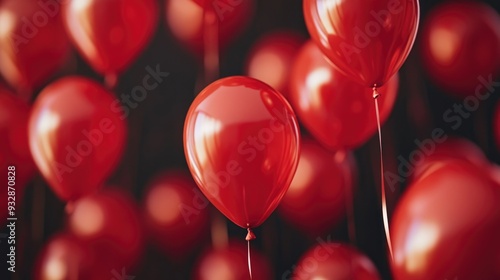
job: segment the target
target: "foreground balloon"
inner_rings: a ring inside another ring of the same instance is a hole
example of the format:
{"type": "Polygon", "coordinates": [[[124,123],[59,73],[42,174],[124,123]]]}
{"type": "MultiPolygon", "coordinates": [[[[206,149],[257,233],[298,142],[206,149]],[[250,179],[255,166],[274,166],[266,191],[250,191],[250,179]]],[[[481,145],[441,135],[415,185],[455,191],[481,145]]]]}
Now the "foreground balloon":
{"type": "Polygon", "coordinates": [[[85,78],[77,77],[69,77],[58,80],[46,87],[37,98],[32,111],[29,122],[29,130],[30,148],[38,168],[55,193],[63,200],[74,200],[89,194],[98,189],[111,173],[121,157],[125,145],[126,135],[126,125],[120,113],[119,102],[112,94],[95,82],[85,78]]]}
{"type": "Polygon", "coordinates": [[[303,7],[307,27],[312,38],[334,65],[347,76],[366,87],[379,87],[385,84],[400,68],[406,59],[411,49],[416,36],[419,19],[419,5],[418,0],[375,0],[371,1],[359,0],[340,1],[322,0],[304,0],[303,7]]]}
{"type": "Polygon", "coordinates": [[[204,46],[207,39],[212,39],[205,36],[212,36],[208,34],[207,35],[204,16],[207,11],[213,14],[209,21],[215,25],[217,31],[216,36],[218,39],[217,44],[222,49],[226,47],[229,43],[237,37],[247,25],[252,16],[255,4],[253,0],[226,1],[218,0],[214,1],[192,0],[166,0],[166,22],[173,35],[183,44],[187,46],[191,51],[200,56],[204,54],[204,46]]]}
{"type": "Polygon", "coordinates": [[[424,65],[431,78],[438,84],[452,93],[463,97],[474,94],[478,95],[489,89],[488,85],[500,72],[500,17],[496,11],[484,3],[476,2],[461,1],[459,2],[451,2],[439,5],[427,16],[422,33],[421,44],[421,49],[424,65]]]}
{"type": "MultiPolygon", "coordinates": [[[[0,4],[0,20],[2,28],[0,35],[0,71],[7,81],[22,93],[30,94],[36,87],[41,85],[63,65],[69,51],[70,44],[65,34],[60,15],[60,4],[55,1],[9,0],[2,0],[0,4]]],[[[28,98],[31,96],[23,96],[28,98]]]]}
{"type": "Polygon", "coordinates": [[[308,250],[302,257],[295,269],[293,273],[289,271],[285,273],[283,279],[304,280],[326,279],[331,280],[377,280],[381,279],[375,267],[369,258],[348,245],[336,243],[324,243],[315,246],[308,250]],[[285,278],[292,274],[292,278],[285,278]]]}
{"type": "Polygon", "coordinates": [[[392,265],[395,279],[407,280],[450,279],[483,279],[487,280],[500,279],[500,242],[498,238],[500,234],[500,188],[487,175],[486,171],[466,161],[451,160],[441,162],[425,172],[413,183],[400,201],[395,211],[392,222],[392,236],[394,252],[394,261],[392,265]]]}
{"type": "Polygon", "coordinates": [[[190,176],[182,171],[171,171],[160,175],[151,182],[147,191],[144,202],[144,213],[147,231],[157,245],[169,256],[175,260],[183,259],[205,240],[209,235],[210,230],[209,225],[209,203],[199,190],[190,176]]]}
{"type": "Polygon", "coordinates": [[[140,258],[144,243],[142,224],[138,212],[138,208],[134,201],[125,193],[115,190],[105,190],[78,200],[68,207],[68,231],[78,238],[87,247],[99,253],[101,258],[117,261],[114,266],[120,268],[124,266],[129,268],[135,265],[140,258]]]}
{"type": "Polygon", "coordinates": [[[229,219],[243,228],[250,228],[258,226],[268,217],[277,206],[290,185],[298,163],[299,153],[299,132],[297,120],[291,108],[282,95],[264,83],[248,77],[229,77],[217,81],[209,85],[196,97],[187,114],[184,130],[184,145],[186,157],[192,175],[205,196],[229,219]]]}
{"type": "Polygon", "coordinates": [[[80,52],[95,70],[102,74],[114,76],[125,70],[142,51],[151,38],[156,28],[158,16],[158,8],[155,0],[69,0],[64,6],[64,21],[69,34],[80,52]]]}
{"type": "MultiPolygon", "coordinates": [[[[358,147],[368,140],[377,131],[376,115],[373,103],[372,90],[356,83],[348,79],[328,63],[317,46],[311,42],[307,42],[298,54],[293,66],[290,81],[290,94],[289,99],[302,122],[315,138],[324,145],[333,150],[351,149],[358,147]]],[[[398,89],[398,78],[396,74],[387,84],[379,89],[380,96],[379,101],[381,123],[385,122],[393,108],[398,89]]]]}
{"type": "Polygon", "coordinates": [[[355,162],[353,156],[347,152],[338,152],[334,154],[330,152],[311,139],[303,139],[301,149],[299,164],[294,178],[289,189],[280,204],[279,210],[283,217],[290,223],[294,225],[300,230],[314,237],[320,236],[324,234],[343,219],[346,212],[347,199],[351,198],[354,190],[355,166],[355,162]]]}
{"type": "MultiPolygon", "coordinates": [[[[217,249],[211,249],[203,254],[198,261],[194,273],[193,280],[249,280],[247,257],[247,249],[244,244],[236,243],[230,243],[227,248],[217,249]]],[[[253,279],[266,280],[273,280],[271,268],[267,260],[258,252],[254,250],[251,255],[253,279]]]]}
{"type": "Polygon", "coordinates": [[[300,35],[292,32],[283,30],[284,31],[277,31],[267,34],[258,40],[252,47],[246,61],[246,74],[251,77],[261,80],[286,96],[288,92],[290,73],[291,68],[296,55],[303,44],[304,40],[300,35]]]}

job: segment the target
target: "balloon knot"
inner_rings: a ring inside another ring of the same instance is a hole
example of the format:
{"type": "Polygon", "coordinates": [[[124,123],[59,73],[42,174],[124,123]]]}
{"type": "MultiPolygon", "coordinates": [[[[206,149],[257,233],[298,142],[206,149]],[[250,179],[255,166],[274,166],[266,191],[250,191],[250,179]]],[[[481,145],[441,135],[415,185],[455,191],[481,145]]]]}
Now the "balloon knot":
{"type": "Polygon", "coordinates": [[[255,235],[250,228],[247,228],[247,234],[245,240],[248,241],[256,239],[256,236],[255,235]]]}
{"type": "Polygon", "coordinates": [[[376,99],[380,96],[380,95],[377,90],[377,87],[375,86],[372,88],[373,92],[373,98],[376,99]]]}

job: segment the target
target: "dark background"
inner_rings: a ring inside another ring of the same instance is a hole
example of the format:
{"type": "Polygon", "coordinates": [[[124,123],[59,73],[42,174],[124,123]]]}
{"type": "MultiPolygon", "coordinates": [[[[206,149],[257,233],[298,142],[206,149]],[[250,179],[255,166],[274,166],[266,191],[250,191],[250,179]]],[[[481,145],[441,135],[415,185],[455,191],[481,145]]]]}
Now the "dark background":
{"type": "MultiPolygon", "coordinates": [[[[182,140],[183,123],[188,108],[195,95],[196,82],[200,74],[200,67],[194,57],[181,46],[167,29],[164,17],[164,1],[160,1],[161,17],[156,33],[152,41],[140,56],[121,77],[115,92],[129,94],[131,89],[142,82],[146,66],[160,65],[161,70],[171,73],[164,82],[133,110],[128,118],[129,138],[126,154],[110,183],[131,191],[140,203],[147,182],[157,173],[172,168],[186,168],[182,140]]],[[[498,99],[496,94],[480,104],[480,108],[456,131],[442,121],[442,113],[456,103],[463,102],[449,96],[430,82],[420,64],[417,39],[416,45],[401,71],[399,95],[390,118],[383,128],[384,138],[384,159],[389,170],[395,170],[395,159],[399,154],[408,159],[409,153],[416,148],[413,140],[429,138],[434,127],[441,127],[450,135],[464,136],[478,144],[492,161],[500,163],[500,155],[494,144],[492,136],[492,113],[498,99]]],[[[355,200],[356,246],[373,260],[384,279],[390,279],[380,208],[378,140],[373,136],[370,141],[355,151],[359,173],[359,182],[355,200]]],[[[32,267],[37,254],[47,239],[64,227],[64,203],[57,198],[38,176],[28,187],[18,223],[17,237],[23,244],[18,250],[18,271],[13,279],[31,279],[32,267]]],[[[258,0],[256,12],[248,28],[221,55],[221,77],[243,74],[243,67],[248,50],[261,35],[277,29],[293,29],[308,37],[302,14],[302,0],[258,0]]],[[[280,279],[284,272],[291,269],[308,247],[317,243],[283,222],[275,212],[255,233],[259,238],[252,243],[253,248],[260,249],[270,260],[276,279],[280,279]]],[[[138,271],[131,273],[138,279],[189,279],[196,258],[196,254],[184,265],[174,265],[149,243],[138,271]]],[[[85,75],[103,81],[74,51],[65,69],[48,82],[69,74],[85,75]]],[[[331,233],[332,239],[348,242],[347,226],[345,221],[331,233]]],[[[243,240],[246,231],[228,222],[230,237],[243,240]]],[[[421,1],[421,24],[430,9],[441,1],[421,1]]],[[[399,192],[390,192],[389,209],[393,211],[399,192]]],[[[500,1],[490,0],[485,2],[500,12],[500,1]]],[[[3,240],[0,244],[3,259],[6,249],[3,240]]]]}

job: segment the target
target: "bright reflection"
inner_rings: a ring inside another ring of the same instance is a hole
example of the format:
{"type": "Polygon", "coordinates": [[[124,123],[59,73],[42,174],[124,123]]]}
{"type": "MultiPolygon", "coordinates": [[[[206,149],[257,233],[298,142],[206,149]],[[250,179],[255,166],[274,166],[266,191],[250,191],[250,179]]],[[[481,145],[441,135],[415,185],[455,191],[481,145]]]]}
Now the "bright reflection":
{"type": "Polygon", "coordinates": [[[337,6],[341,5],[344,0],[325,0],[321,1],[318,1],[317,4],[318,13],[320,20],[323,24],[322,26],[324,27],[327,34],[335,34],[336,32],[334,27],[335,25],[334,20],[341,20],[338,18],[336,18],[336,15],[332,15],[331,16],[330,11],[337,11],[336,5],[337,6]]]}
{"type": "Polygon", "coordinates": [[[222,123],[218,120],[200,112],[196,119],[196,124],[194,134],[195,144],[202,143],[206,147],[197,146],[197,159],[200,164],[200,166],[204,166],[209,158],[210,154],[209,156],[206,152],[212,149],[208,148],[217,144],[214,142],[215,136],[220,133],[222,127],[222,123]]]}
{"type": "Polygon", "coordinates": [[[181,198],[175,190],[166,186],[164,187],[159,187],[152,189],[148,196],[147,201],[147,208],[148,212],[153,219],[158,222],[162,224],[167,224],[171,223],[177,219],[181,215],[180,208],[182,203],[181,198]]]}
{"type": "Polygon", "coordinates": [[[400,260],[397,262],[401,261],[405,262],[405,266],[407,271],[411,273],[420,271],[427,266],[428,256],[429,251],[435,247],[439,239],[440,235],[439,229],[436,225],[432,224],[413,224],[410,229],[408,241],[405,245],[404,250],[404,260],[401,259],[402,256],[399,256],[400,260]]]}
{"type": "Polygon", "coordinates": [[[314,167],[313,162],[307,155],[303,153],[300,158],[296,172],[292,182],[289,189],[287,193],[294,195],[298,195],[303,192],[304,189],[310,184],[313,179],[314,171],[314,167]]]}
{"type": "Polygon", "coordinates": [[[310,280],[330,280],[328,278],[321,276],[313,276],[315,277],[310,280]]]}
{"type": "Polygon", "coordinates": [[[49,260],[46,265],[44,271],[43,279],[48,280],[62,280],[67,279],[68,273],[67,268],[63,259],[61,255],[59,257],[52,259],[49,260]]]}
{"type": "Polygon", "coordinates": [[[14,28],[16,19],[12,12],[4,9],[5,10],[0,11],[0,37],[4,38],[5,37],[10,35],[13,28],[14,28]]]}
{"type": "Polygon", "coordinates": [[[436,61],[443,65],[450,65],[453,61],[453,60],[457,55],[458,50],[458,46],[460,38],[453,32],[445,28],[438,28],[432,30],[430,34],[430,47],[432,55],[435,57],[436,61]]]}
{"type": "Polygon", "coordinates": [[[314,107],[318,107],[321,103],[321,89],[324,85],[329,83],[332,78],[331,73],[329,69],[325,67],[321,67],[309,73],[306,79],[306,88],[310,89],[310,95],[302,95],[299,102],[301,108],[314,107]]]}
{"type": "Polygon", "coordinates": [[[53,132],[57,130],[60,125],[61,120],[59,115],[49,110],[44,110],[39,118],[37,122],[38,130],[38,137],[30,137],[30,144],[34,158],[46,158],[49,160],[43,161],[39,161],[37,162],[41,172],[45,174],[50,174],[52,168],[50,163],[54,162],[54,156],[52,146],[51,144],[53,132]]]}
{"type": "Polygon", "coordinates": [[[212,280],[234,280],[234,276],[231,269],[230,265],[223,259],[216,257],[212,257],[206,261],[201,270],[201,274],[204,276],[203,279],[212,280]]]}
{"type": "Polygon", "coordinates": [[[74,232],[78,235],[85,236],[89,236],[98,232],[104,225],[104,214],[100,206],[95,202],[89,199],[77,202],[77,203],[71,218],[71,226],[74,232]]]}
{"type": "Polygon", "coordinates": [[[251,62],[249,68],[249,76],[253,77],[262,81],[263,81],[272,87],[279,90],[281,86],[286,78],[285,76],[286,70],[287,72],[286,66],[280,57],[272,52],[266,51],[268,52],[261,52],[256,55],[251,62]]]}
{"type": "Polygon", "coordinates": [[[182,39],[187,40],[195,36],[202,25],[203,16],[203,12],[200,6],[191,0],[170,0],[168,3],[167,15],[167,19],[172,32],[182,39]]]}
{"type": "MultiPolygon", "coordinates": [[[[81,49],[90,57],[97,57],[98,52],[93,43],[88,31],[92,30],[92,25],[88,17],[81,17],[77,18],[73,16],[66,16],[68,20],[69,29],[78,34],[75,39],[77,39],[81,49]]],[[[86,14],[85,10],[89,9],[93,1],[98,1],[96,0],[81,0],[77,1],[72,1],[68,4],[71,11],[67,14],[73,15],[86,14]]]]}

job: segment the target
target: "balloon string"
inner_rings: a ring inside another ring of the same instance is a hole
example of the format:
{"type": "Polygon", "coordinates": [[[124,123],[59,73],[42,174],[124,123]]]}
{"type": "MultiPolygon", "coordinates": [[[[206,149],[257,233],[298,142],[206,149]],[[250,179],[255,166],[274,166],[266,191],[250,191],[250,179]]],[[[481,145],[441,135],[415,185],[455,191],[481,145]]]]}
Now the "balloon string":
{"type": "Polygon", "coordinates": [[[252,273],[251,256],[250,241],[256,238],[256,237],[250,228],[248,226],[247,230],[247,234],[246,238],[248,251],[248,265],[250,280],[254,279],[253,278],[252,273]]]}
{"type": "Polygon", "coordinates": [[[393,260],[393,253],[389,227],[387,205],[386,196],[386,192],[384,178],[384,165],[383,156],[382,137],[380,117],[378,100],[379,94],[376,87],[374,85],[373,90],[373,95],[375,106],[377,122],[379,143],[380,163],[381,192],[382,210],[383,219],[384,227],[386,238],[391,260],[393,260]]]}
{"type": "Polygon", "coordinates": [[[346,177],[347,182],[346,186],[352,186],[352,188],[346,187],[345,190],[345,194],[346,204],[345,204],[347,216],[348,228],[348,233],[349,239],[352,245],[356,246],[356,228],[355,224],[354,201],[354,196],[355,188],[353,185],[353,181],[352,174],[349,169],[347,165],[342,163],[342,162],[346,160],[347,154],[345,151],[338,151],[335,155],[335,159],[341,166],[346,177]]]}
{"type": "Polygon", "coordinates": [[[218,44],[219,38],[219,34],[217,18],[213,10],[207,8],[204,13],[204,70],[205,86],[217,79],[219,75],[219,48],[218,44]]]}

